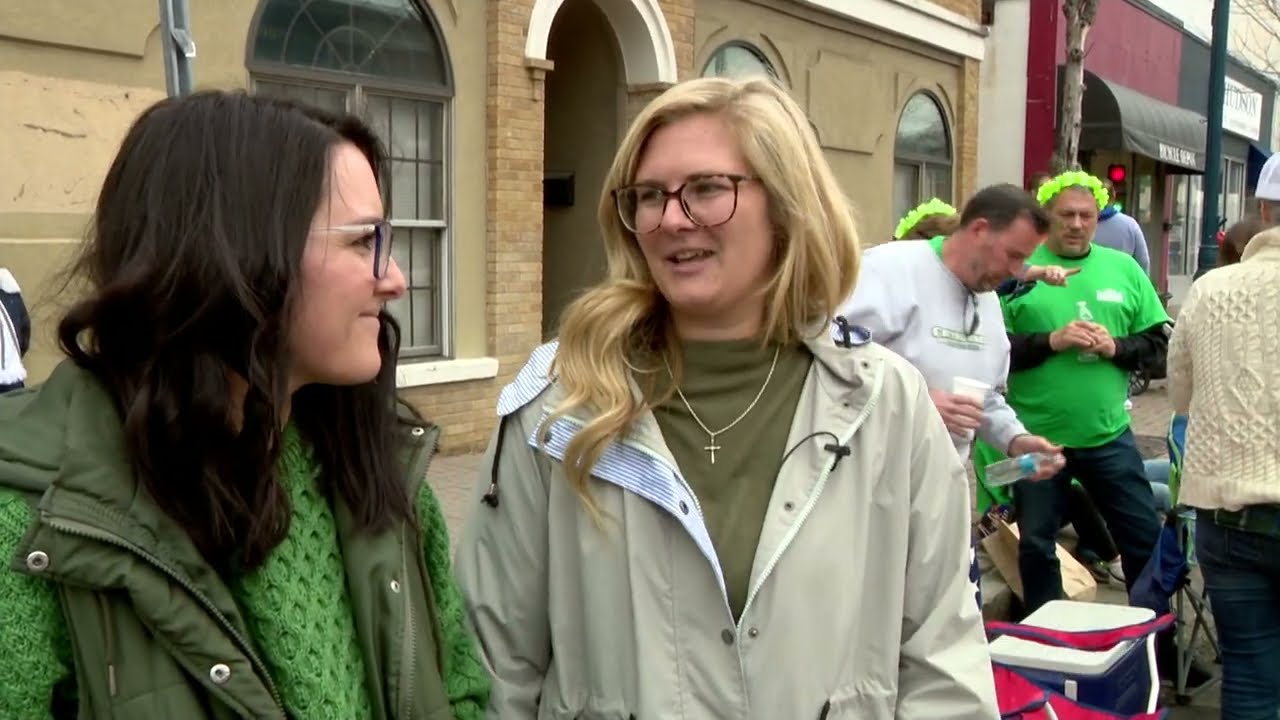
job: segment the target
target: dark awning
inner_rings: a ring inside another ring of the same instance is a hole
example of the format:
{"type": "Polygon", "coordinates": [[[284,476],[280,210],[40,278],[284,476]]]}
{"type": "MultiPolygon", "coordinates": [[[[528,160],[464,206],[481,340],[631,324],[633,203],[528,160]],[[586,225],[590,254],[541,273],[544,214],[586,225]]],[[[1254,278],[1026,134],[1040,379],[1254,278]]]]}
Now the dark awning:
{"type": "Polygon", "coordinates": [[[1196,112],[1171,105],[1114,82],[1103,79],[1085,70],[1085,89],[1082,106],[1080,148],[1092,150],[1123,150],[1143,155],[1190,172],[1204,172],[1205,160],[1207,119],[1196,112]]]}
{"type": "Polygon", "coordinates": [[[1249,148],[1248,157],[1246,163],[1246,186],[1247,194],[1252,195],[1256,188],[1262,167],[1270,156],[1256,144],[1250,143],[1249,148]]]}

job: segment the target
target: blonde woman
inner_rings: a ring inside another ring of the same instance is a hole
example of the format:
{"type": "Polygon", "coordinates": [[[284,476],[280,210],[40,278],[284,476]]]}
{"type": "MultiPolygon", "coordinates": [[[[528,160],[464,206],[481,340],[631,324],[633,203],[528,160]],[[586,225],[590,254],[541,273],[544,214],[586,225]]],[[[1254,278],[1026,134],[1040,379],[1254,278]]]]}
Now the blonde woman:
{"type": "Polygon", "coordinates": [[[700,79],[676,85],[638,115],[615,159],[598,209],[608,256],[608,277],[566,310],[558,342],[540,347],[498,400],[500,421],[457,560],[458,573],[494,682],[490,718],[688,718],[996,718],[990,662],[969,574],[969,526],[964,472],[918,372],[847,323],[838,344],[829,331],[834,310],[852,289],[860,256],[854,219],[803,113],[784,91],[766,80],[700,79]]]}

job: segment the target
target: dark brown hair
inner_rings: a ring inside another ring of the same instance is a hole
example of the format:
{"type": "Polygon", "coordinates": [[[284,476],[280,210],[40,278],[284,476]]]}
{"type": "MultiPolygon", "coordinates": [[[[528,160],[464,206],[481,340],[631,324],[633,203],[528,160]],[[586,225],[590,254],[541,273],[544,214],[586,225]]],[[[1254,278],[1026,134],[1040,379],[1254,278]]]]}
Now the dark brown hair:
{"type": "Polygon", "coordinates": [[[1219,252],[1218,267],[1234,264],[1240,262],[1247,243],[1254,237],[1268,228],[1261,218],[1251,217],[1234,223],[1225,233],[1219,252]]]}
{"type": "Polygon", "coordinates": [[[983,188],[973,195],[966,203],[960,215],[960,226],[967,227],[977,219],[985,219],[993,231],[998,232],[1005,230],[1019,219],[1026,218],[1032,223],[1037,233],[1043,235],[1049,231],[1050,223],[1049,215],[1030,193],[1015,185],[1007,183],[1002,183],[983,188]]]}
{"type": "Polygon", "coordinates": [[[342,141],[358,146],[379,178],[384,156],[372,131],[359,119],[239,92],[205,92],[160,101],[142,113],[127,133],[102,185],[90,236],[69,277],[87,281],[88,296],[69,310],[57,329],[64,352],[104,384],[121,414],[126,453],[140,482],[162,510],[179,523],[205,558],[218,567],[256,568],[286,536],[292,511],[276,470],[285,412],[314,448],[324,492],[344,499],[360,529],[380,529],[413,515],[398,459],[405,435],[396,412],[394,367],[399,345],[398,324],[383,311],[378,341],[383,363],[376,379],[357,386],[309,385],[289,395],[289,319],[299,294],[301,260],[315,213],[329,185],[331,150],[342,141]],[[230,380],[232,371],[248,382],[240,422],[234,416],[230,380]]]}

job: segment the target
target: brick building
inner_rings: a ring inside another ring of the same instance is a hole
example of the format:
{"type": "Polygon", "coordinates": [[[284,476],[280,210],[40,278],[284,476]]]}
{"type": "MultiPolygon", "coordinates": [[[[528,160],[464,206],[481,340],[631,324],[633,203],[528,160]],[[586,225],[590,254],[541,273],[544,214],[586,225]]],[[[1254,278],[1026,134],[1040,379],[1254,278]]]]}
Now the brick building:
{"type": "MultiPolygon", "coordinates": [[[[392,152],[388,180],[389,212],[398,232],[396,254],[411,288],[395,309],[406,331],[398,378],[405,393],[445,428],[445,451],[480,449],[492,428],[495,395],[538,343],[553,334],[558,313],[576,292],[599,276],[604,261],[593,219],[603,176],[628,118],[671,82],[702,74],[771,73],[789,88],[807,110],[840,178],[859,209],[868,242],[886,240],[898,215],[934,194],[957,202],[973,189],[976,178],[978,66],[984,52],[977,0],[411,0],[189,0],[198,87],[246,87],[358,112],[370,119],[392,152]]],[[[144,107],[164,95],[163,53],[154,0],[71,5],[37,0],[8,0],[0,10],[0,124],[0,261],[19,277],[35,307],[37,344],[28,364],[39,379],[58,361],[50,329],[62,302],[45,291],[85,232],[98,184],[127,125],[144,107]]]]}

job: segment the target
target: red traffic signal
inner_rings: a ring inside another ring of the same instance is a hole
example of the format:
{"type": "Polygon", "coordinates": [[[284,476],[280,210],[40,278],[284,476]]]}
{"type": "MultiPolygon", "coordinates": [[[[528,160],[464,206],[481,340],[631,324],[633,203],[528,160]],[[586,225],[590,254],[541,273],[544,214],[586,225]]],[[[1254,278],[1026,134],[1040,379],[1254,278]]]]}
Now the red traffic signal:
{"type": "Polygon", "coordinates": [[[1127,177],[1127,169],[1125,165],[1119,164],[1111,164],[1107,170],[1107,178],[1114,184],[1120,184],[1124,183],[1127,177]]]}

